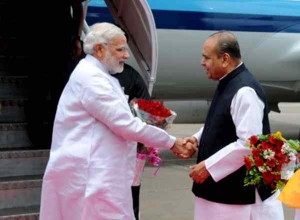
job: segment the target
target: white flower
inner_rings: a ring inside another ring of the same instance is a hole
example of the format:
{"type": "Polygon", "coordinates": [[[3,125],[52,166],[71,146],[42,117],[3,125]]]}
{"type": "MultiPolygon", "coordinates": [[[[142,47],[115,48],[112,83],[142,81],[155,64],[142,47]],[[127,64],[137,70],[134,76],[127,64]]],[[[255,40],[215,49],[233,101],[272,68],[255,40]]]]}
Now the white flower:
{"type": "Polygon", "coordinates": [[[263,152],[263,158],[266,159],[270,160],[274,158],[275,154],[275,152],[269,149],[265,150],[263,152]]]}
{"type": "Polygon", "coordinates": [[[288,154],[289,153],[291,149],[287,143],[284,143],[282,146],[281,152],[284,154],[288,154]]]}
{"type": "Polygon", "coordinates": [[[295,164],[295,160],[293,161],[291,161],[287,164],[282,164],[281,179],[289,180],[292,176],[294,174],[295,164]]]}
{"type": "Polygon", "coordinates": [[[267,167],[263,166],[259,166],[258,169],[261,173],[263,173],[267,171],[267,167]]]}
{"type": "Polygon", "coordinates": [[[297,158],[294,152],[290,152],[288,155],[290,160],[292,161],[296,161],[297,158]]]}

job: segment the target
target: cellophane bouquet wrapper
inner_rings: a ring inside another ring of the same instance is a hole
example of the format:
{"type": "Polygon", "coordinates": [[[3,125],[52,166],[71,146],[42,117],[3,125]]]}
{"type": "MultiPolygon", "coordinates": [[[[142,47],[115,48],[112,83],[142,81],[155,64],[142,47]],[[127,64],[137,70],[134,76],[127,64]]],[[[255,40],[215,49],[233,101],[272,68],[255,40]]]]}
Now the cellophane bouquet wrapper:
{"type": "MultiPolygon", "coordinates": [[[[131,102],[131,108],[134,115],[138,117],[144,122],[151,125],[158,127],[165,130],[172,124],[177,115],[175,112],[165,107],[160,101],[136,99],[131,102]]],[[[146,147],[142,146],[137,154],[137,166],[135,179],[134,184],[139,185],[140,183],[141,172],[143,171],[146,161],[148,161],[148,164],[152,166],[157,167],[156,171],[152,174],[157,175],[158,170],[163,160],[159,156],[159,149],[154,147],[146,147]]]]}
{"type": "Polygon", "coordinates": [[[153,115],[139,108],[138,103],[137,105],[136,103],[132,105],[132,109],[133,109],[135,115],[140,118],[140,119],[146,123],[151,125],[156,126],[165,130],[167,129],[170,124],[172,124],[177,115],[175,112],[170,110],[171,114],[170,116],[166,117],[159,116],[153,115]]]}
{"type": "Polygon", "coordinates": [[[137,153],[136,170],[134,180],[132,185],[135,186],[139,186],[141,183],[141,176],[144,169],[144,167],[146,162],[147,156],[146,154],[137,153]]]}

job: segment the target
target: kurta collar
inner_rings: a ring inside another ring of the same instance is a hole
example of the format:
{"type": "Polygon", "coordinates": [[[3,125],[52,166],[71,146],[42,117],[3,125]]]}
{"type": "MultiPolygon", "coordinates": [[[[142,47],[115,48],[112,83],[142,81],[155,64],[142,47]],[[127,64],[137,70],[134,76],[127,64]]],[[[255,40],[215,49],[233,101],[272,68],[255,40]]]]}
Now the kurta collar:
{"type": "Polygon", "coordinates": [[[94,65],[101,70],[101,71],[106,73],[110,75],[108,70],[104,64],[103,64],[97,59],[93,56],[89,54],[87,55],[86,55],[85,59],[90,63],[94,65]]]}

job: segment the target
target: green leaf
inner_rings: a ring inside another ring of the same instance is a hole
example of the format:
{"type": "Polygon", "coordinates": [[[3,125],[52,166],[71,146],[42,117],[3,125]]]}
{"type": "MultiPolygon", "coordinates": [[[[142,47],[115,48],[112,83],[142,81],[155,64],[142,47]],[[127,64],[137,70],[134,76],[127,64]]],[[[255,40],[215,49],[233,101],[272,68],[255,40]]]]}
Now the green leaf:
{"type": "Polygon", "coordinates": [[[294,149],[299,153],[300,153],[300,141],[298,140],[289,140],[287,141],[289,146],[294,149]]]}
{"type": "Polygon", "coordinates": [[[261,134],[259,135],[258,136],[259,140],[262,141],[267,141],[269,139],[268,136],[269,135],[265,135],[261,134]]]}

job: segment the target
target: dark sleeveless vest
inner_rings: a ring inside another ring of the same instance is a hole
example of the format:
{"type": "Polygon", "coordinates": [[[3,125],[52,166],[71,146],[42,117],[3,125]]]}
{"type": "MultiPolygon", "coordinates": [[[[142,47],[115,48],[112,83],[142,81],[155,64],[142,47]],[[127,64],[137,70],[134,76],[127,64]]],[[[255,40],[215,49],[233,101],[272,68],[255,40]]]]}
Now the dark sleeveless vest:
{"type": "MultiPolygon", "coordinates": [[[[242,64],[220,81],[216,91],[207,116],[203,132],[200,140],[197,161],[197,163],[206,159],[227,145],[237,140],[236,131],[230,112],[231,101],[240,88],[247,86],[253,88],[256,92],[259,98],[263,101],[265,105],[263,121],[263,134],[267,134],[270,133],[270,128],[268,116],[268,108],[265,95],[263,89],[250,72],[246,68],[244,64],[242,64]]],[[[245,166],[242,167],[218,182],[215,182],[210,176],[205,182],[201,184],[194,182],[192,190],[195,196],[211,201],[228,204],[250,204],[255,203],[255,188],[252,186],[245,187],[243,182],[246,172],[245,166]]],[[[262,200],[264,200],[270,196],[272,190],[266,187],[257,189],[262,200]]]]}

